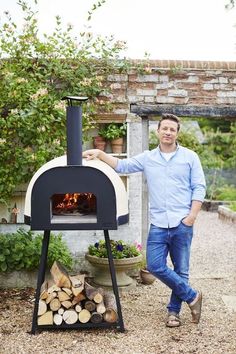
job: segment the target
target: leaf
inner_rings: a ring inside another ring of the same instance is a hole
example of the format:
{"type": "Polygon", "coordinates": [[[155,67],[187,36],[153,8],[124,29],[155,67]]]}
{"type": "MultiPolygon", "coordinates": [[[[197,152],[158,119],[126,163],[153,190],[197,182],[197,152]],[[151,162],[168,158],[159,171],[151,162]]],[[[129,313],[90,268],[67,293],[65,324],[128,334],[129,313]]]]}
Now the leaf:
{"type": "Polygon", "coordinates": [[[7,268],[7,264],[5,261],[4,263],[0,263],[0,268],[2,272],[5,272],[6,271],[8,267],[7,268]]]}
{"type": "Polygon", "coordinates": [[[0,262],[4,262],[6,258],[4,254],[0,254],[0,262]]]}

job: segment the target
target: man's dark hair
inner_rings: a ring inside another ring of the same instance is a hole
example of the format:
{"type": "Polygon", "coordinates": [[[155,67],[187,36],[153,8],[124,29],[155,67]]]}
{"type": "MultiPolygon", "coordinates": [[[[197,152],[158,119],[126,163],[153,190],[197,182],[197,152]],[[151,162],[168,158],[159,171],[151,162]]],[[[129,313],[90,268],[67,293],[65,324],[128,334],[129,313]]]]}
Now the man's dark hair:
{"type": "Polygon", "coordinates": [[[165,120],[169,120],[173,121],[177,123],[177,131],[179,131],[180,127],[180,121],[179,117],[173,114],[168,114],[168,113],[166,114],[162,114],[162,116],[159,122],[158,123],[158,129],[160,128],[161,122],[165,120]]]}

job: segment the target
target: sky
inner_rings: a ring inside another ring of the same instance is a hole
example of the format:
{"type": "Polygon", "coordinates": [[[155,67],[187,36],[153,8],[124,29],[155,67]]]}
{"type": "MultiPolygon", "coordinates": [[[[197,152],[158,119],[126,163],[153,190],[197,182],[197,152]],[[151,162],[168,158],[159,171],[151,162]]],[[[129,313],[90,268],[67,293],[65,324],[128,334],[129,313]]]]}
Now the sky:
{"type": "MultiPolygon", "coordinates": [[[[229,0],[108,0],[93,14],[91,22],[86,21],[88,12],[97,0],[38,0],[38,11],[39,27],[41,32],[50,33],[54,27],[56,15],[60,15],[65,26],[69,23],[73,25],[74,36],[86,29],[97,34],[106,35],[114,35],[117,40],[123,40],[127,42],[128,49],[122,54],[128,58],[141,59],[145,57],[145,51],[149,54],[149,59],[164,60],[203,60],[226,61],[236,61],[236,9],[228,11],[224,8],[229,0]],[[84,26],[90,24],[90,28],[84,26]]],[[[0,0],[0,25],[3,18],[3,12],[8,9],[16,23],[22,23],[21,12],[16,0],[0,0]]],[[[32,0],[27,1],[33,4],[32,0]]]]}

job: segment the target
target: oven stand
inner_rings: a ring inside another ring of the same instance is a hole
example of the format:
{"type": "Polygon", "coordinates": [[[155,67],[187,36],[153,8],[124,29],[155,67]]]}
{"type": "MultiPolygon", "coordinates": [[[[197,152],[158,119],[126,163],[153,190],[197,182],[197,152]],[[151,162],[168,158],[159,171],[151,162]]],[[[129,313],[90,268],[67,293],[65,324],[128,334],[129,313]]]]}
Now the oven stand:
{"type": "Polygon", "coordinates": [[[125,331],[122,314],[118,288],[117,283],[115,270],[111,248],[109,234],[109,230],[104,230],[104,235],[106,247],[107,248],[109,265],[111,277],[113,290],[116,301],[117,310],[118,316],[118,321],[114,323],[110,323],[104,322],[96,324],[88,322],[83,324],[81,323],[77,323],[70,325],[66,324],[56,325],[38,325],[37,322],[41,285],[43,284],[45,277],[48,249],[50,238],[50,230],[45,230],[44,233],[42,245],[41,255],[37,281],[37,286],[35,298],[35,302],[32,321],[31,334],[35,334],[37,329],[39,330],[72,329],[100,328],[107,328],[114,327],[123,332],[125,331]]]}

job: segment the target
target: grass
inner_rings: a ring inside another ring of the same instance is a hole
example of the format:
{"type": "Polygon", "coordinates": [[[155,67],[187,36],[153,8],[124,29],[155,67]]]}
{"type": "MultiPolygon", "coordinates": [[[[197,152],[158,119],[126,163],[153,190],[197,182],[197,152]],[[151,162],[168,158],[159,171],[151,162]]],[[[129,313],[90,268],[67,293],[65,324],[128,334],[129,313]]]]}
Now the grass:
{"type": "Polygon", "coordinates": [[[236,212],[236,201],[233,201],[235,202],[231,202],[229,205],[229,207],[232,211],[236,212]]]}

